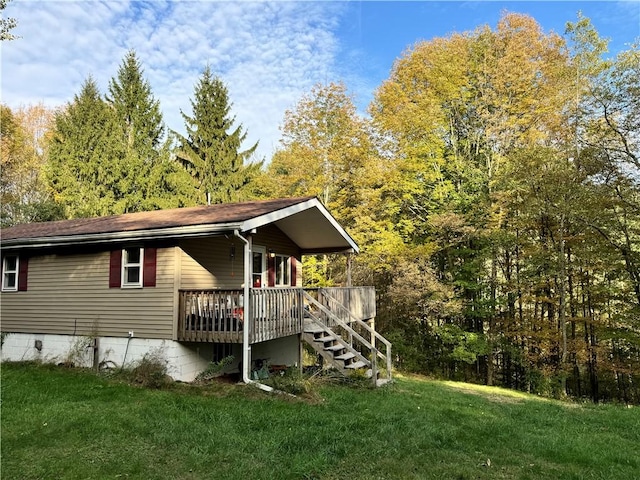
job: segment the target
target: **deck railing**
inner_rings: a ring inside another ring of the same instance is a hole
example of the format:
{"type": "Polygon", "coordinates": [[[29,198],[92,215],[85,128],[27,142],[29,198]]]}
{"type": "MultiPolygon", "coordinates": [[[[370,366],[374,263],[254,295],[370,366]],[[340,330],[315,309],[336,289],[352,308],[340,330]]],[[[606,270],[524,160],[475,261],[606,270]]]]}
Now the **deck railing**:
{"type": "Polygon", "coordinates": [[[298,288],[264,288],[262,289],[252,289],[251,294],[251,305],[252,327],[250,331],[250,342],[255,343],[300,333],[302,332],[304,311],[303,290],[298,288]]]}
{"type": "MultiPolygon", "coordinates": [[[[251,319],[244,318],[244,297],[243,290],[179,290],[178,341],[204,342],[242,343],[244,325],[249,320],[249,342],[256,343],[296,334],[302,333],[305,311],[304,288],[262,288],[250,290],[251,306],[251,319]]],[[[346,322],[351,322],[355,318],[359,320],[367,320],[375,316],[375,291],[373,287],[349,287],[345,288],[317,289],[306,290],[320,302],[346,322]],[[344,301],[344,307],[337,306],[344,301]],[[345,308],[352,313],[346,313],[345,308]]]]}
{"type": "Polygon", "coordinates": [[[323,304],[331,309],[333,313],[339,316],[342,321],[349,323],[355,319],[363,321],[369,320],[376,317],[376,308],[375,287],[364,286],[362,287],[326,287],[318,289],[318,300],[323,304]]]}
{"type": "Polygon", "coordinates": [[[179,290],[178,341],[234,343],[242,343],[242,332],[244,323],[243,306],[243,290],[179,290]]]}

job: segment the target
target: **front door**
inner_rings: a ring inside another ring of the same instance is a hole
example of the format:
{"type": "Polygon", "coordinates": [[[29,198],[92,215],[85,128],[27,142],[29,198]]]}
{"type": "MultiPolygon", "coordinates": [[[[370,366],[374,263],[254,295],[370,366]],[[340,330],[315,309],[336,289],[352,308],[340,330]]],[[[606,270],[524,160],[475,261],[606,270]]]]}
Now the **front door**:
{"type": "Polygon", "coordinates": [[[261,288],[265,286],[267,282],[266,273],[266,248],[259,246],[253,246],[252,253],[252,288],[261,288]]]}

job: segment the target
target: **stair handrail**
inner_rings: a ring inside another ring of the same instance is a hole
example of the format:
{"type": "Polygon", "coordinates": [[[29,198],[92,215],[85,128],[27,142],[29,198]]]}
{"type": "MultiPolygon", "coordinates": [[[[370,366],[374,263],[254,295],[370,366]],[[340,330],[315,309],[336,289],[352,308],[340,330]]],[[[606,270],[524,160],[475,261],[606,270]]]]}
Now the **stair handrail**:
{"type": "MultiPolygon", "coordinates": [[[[343,305],[325,289],[318,289],[324,296],[332,301],[332,306],[334,305],[339,309],[346,313],[352,324],[355,323],[362,327],[374,336],[376,339],[381,341],[386,346],[386,355],[381,353],[374,345],[373,348],[377,353],[378,356],[386,360],[387,368],[387,378],[391,380],[392,363],[391,354],[391,348],[392,344],[383,336],[364,322],[358,318],[347,308],[343,305]]],[[[337,314],[333,316],[337,318],[337,314]]]]}
{"type": "MultiPolygon", "coordinates": [[[[378,350],[378,349],[339,318],[325,306],[320,303],[307,292],[304,292],[304,298],[312,304],[317,307],[334,322],[348,332],[352,336],[355,338],[373,353],[371,361],[372,374],[372,378],[375,384],[377,377],[377,357],[382,354],[378,350]]],[[[390,377],[390,370],[388,374],[390,377]]]]}

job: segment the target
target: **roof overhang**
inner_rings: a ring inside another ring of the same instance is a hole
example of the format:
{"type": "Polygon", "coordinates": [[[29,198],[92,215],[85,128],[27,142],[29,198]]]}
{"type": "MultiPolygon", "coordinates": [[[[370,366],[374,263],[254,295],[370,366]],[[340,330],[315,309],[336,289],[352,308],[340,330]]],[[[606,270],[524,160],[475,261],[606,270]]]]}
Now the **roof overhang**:
{"type": "Polygon", "coordinates": [[[227,234],[237,230],[245,234],[250,234],[260,228],[271,224],[275,225],[297,245],[304,254],[350,252],[358,252],[359,248],[355,242],[333,217],[316,197],[311,199],[242,221],[227,223],[214,223],[123,231],[8,239],[2,241],[2,248],[8,250],[66,247],[77,245],[103,244],[144,240],[172,240],[184,238],[194,238],[227,234]]]}
{"type": "Polygon", "coordinates": [[[140,240],[166,240],[171,239],[201,237],[228,233],[241,227],[241,223],[232,223],[228,224],[220,224],[187,226],[117,232],[52,236],[3,240],[2,249],[19,249],[61,247],[66,246],[123,242],[128,242],[140,240]]]}
{"type": "Polygon", "coordinates": [[[263,215],[255,217],[244,222],[241,231],[247,233],[253,230],[270,224],[274,224],[299,246],[303,253],[307,254],[336,252],[351,252],[358,253],[359,249],[356,243],[334,218],[317,198],[312,198],[303,202],[263,215]]]}

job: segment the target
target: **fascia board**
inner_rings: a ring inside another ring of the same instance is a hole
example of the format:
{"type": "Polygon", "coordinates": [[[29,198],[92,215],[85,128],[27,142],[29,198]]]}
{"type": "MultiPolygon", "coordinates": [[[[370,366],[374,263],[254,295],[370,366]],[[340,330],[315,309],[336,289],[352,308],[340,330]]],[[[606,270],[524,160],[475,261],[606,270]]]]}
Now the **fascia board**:
{"type": "Polygon", "coordinates": [[[248,232],[254,229],[259,228],[285,218],[312,208],[320,203],[317,199],[313,198],[306,201],[272,212],[255,217],[254,217],[243,222],[242,231],[248,232]]]}
{"type": "Polygon", "coordinates": [[[356,254],[360,251],[356,243],[328,211],[316,197],[309,200],[266,214],[247,220],[243,223],[242,232],[249,232],[254,229],[277,222],[277,221],[305,211],[313,208],[317,208],[332,226],[347,242],[356,254]]]}
{"type": "Polygon", "coordinates": [[[311,255],[332,254],[346,254],[359,253],[358,251],[351,248],[346,249],[338,251],[334,248],[329,248],[325,249],[305,249],[301,250],[301,254],[306,255],[311,255]]]}
{"type": "Polygon", "coordinates": [[[13,239],[2,241],[2,249],[22,249],[77,245],[86,244],[96,244],[113,243],[121,241],[154,240],[177,238],[189,238],[205,236],[211,234],[231,232],[242,227],[236,223],[227,223],[229,224],[200,225],[131,231],[76,235],[67,235],[21,239],[13,239]]]}
{"type": "Polygon", "coordinates": [[[355,253],[359,253],[359,248],[355,241],[352,238],[327,210],[322,203],[316,200],[318,208],[332,225],[347,241],[355,253]]]}

